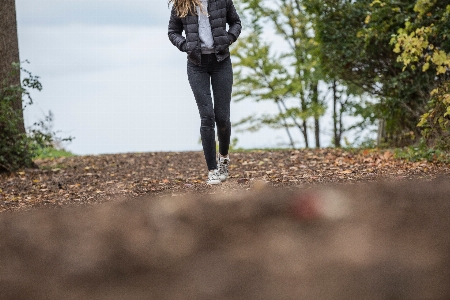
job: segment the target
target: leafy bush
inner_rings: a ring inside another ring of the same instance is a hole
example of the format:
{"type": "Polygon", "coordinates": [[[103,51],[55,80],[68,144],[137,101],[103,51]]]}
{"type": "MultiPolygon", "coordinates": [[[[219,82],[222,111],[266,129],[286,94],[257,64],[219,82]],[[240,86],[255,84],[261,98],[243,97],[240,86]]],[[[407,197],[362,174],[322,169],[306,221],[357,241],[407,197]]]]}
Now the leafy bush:
{"type": "Polygon", "coordinates": [[[404,64],[403,71],[409,67],[413,70],[418,69],[425,73],[426,71],[433,76],[429,84],[432,88],[431,92],[426,97],[428,100],[426,111],[422,114],[418,127],[422,129],[422,135],[426,140],[429,146],[446,151],[450,150],[450,82],[449,78],[450,72],[450,43],[448,37],[448,33],[450,29],[450,5],[442,1],[417,0],[414,7],[416,14],[415,18],[409,19],[405,23],[405,27],[400,29],[397,34],[392,37],[391,44],[395,45],[394,51],[399,54],[398,61],[404,64]]]}
{"type": "Polygon", "coordinates": [[[72,141],[73,137],[63,138],[56,137],[56,132],[51,132],[53,115],[49,111],[49,115],[43,120],[36,122],[27,132],[23,130],[23,110],[29,105],[33,103],[29,90],[34,89],[39,91],[43,88],[38,76],[34,76],[28,71],[22,68],[19,63],[13,63],[13,67],[9,77],[16,76],[18,72],[23,71],[26,75],[21,85],[14,85],[8,84],[9,78],[4,79],[0,84],[0,171],[6,171],[10,172],[25,167],[36,167],[32,159],[42,154],[42,149],[55,148],[55,142],[72,141]],[[18,98],[22,99],[22,109],[15,109],[13,104],[17,101],[18,98]]]}

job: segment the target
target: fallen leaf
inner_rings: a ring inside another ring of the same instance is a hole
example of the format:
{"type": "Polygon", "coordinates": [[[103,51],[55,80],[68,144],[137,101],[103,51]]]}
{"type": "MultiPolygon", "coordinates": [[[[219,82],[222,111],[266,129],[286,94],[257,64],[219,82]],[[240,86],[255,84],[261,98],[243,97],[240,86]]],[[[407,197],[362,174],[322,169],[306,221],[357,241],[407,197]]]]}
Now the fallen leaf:
{"type": "Polygon", "coordinates": [[[385,160],[389,160],[389,157],[390,159],[393,155],[390,151],[386,151],[383,156],[385,160]]]}
{"type": "Polygon", "coordinates": [[[248,179],[246,178],[240,178],[237,180],[238,184],[244,184],[248,182],[248,179]]]}

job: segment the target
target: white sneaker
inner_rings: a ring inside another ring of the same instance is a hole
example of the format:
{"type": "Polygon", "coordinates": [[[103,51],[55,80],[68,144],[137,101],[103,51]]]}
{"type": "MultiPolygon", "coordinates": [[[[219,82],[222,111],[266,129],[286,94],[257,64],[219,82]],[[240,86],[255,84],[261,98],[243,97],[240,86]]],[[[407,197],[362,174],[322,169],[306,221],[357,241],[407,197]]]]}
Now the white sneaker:
{"type": "Polygon", "coordinates": [[[229,156],[225,157],[221,157],[219,154],[218,172],[220,181],[226,181],[228,177],[228,169],[230,161],[229,156]]]}
{"type": "Polygon", "coordinates": [[[213,170],[209,171],[208,176],[207,184],[212,185],[220,184],[221,182],[220,178],[219,177],[219,173],[217,169],[215,170],[213,170]]]}

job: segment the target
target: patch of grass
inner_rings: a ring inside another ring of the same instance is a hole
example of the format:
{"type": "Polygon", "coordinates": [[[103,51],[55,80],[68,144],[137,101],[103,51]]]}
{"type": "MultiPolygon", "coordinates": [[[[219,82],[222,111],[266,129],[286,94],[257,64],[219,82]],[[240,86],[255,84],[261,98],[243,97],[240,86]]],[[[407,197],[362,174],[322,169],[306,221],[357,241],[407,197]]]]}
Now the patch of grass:
{"type": "Polygon", "coordinates": [[[253,152],[272,151],[287,151],[294,150],[298,150],[300,149],[282,148],[243,148],[233,148],[235,149],[230,149],[230,151],[240,153],[253,152]]]}
{"type": "Polygon", "coordinates": [[[394,149],[394,157],[404,159],[414,162],[419,161],[437,162],[450,163],[450,153],[437,149],[420,146],[412,146],[398,149],[394,149]]]}
{"type": "MultiPolygon", "coordinates": [[[[238,138],[234,137],[230,142],[229,151],[232,152],[242,153],[253,152],[272,151],[280,151],[299,150],[297,149],[293,149],[288,147],[282,148],[281,147],[277,148],[242,148],[237,146],[238,142],[238,138]]],[[[218,141],[216,141],[216,150],[218,153],[219,149],[218,141]]],[[[200,145],[201,143],[201,138],[199,141],[200,145]]]]}
{"type": "Polygon", "coordinates": [[[63,169],[67,168],[67,166],[62,164],[58,164],[54,165],[46,165],[40,166],[40,169],[45,170],[50,170],[63,169]]]}
{"type": "Polygon", "coordinates": [[[75,156],[74,154],[66,150],[62,149],[58,149],[51,147],[46,147],[44,148],[40,148],[37,152],[37,157],[36,155],[35,159],[43,159],[64,157],[68,157],[75,156]]]}

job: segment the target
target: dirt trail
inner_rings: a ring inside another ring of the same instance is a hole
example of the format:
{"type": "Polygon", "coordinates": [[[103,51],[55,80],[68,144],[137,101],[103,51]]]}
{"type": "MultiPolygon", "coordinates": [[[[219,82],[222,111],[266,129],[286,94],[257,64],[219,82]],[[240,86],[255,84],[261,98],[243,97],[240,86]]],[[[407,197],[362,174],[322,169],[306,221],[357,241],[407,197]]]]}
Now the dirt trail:
{"type": "Polygon", "coordinates": [[[206,169],[203,154],[199,152],[184,152],[134,153],[87,156],[43,160],[35,162],[41,167],[37,170],[29,169],[20,171],[10,175],[0,174],[0,211],[15,211],[26,210],[36,207],[60,207],[70,205],[84,205],[112,201],[118,195],[123,195],[129,198],[145,195],[152,196],[172,195],[177,196],[189,193],[205,194],[214,193],[226,193],[256,188],[263,182],[272,187],[289,186],[309,186],[326,183],[349,183],[385,180],[390,181],[401,181],[413,179],[432,179],[437,177],[450,175],[450,165],[424,162],[409,162],[393,158],[393,154],[388,151],[347,151],[340,149],[320,149],[316,150],[300,150],[260,151],[232,153],[230,171],[231,177],[228,182],[218,187],[209,187],[205,184],[206,178],[206,169]]]}

